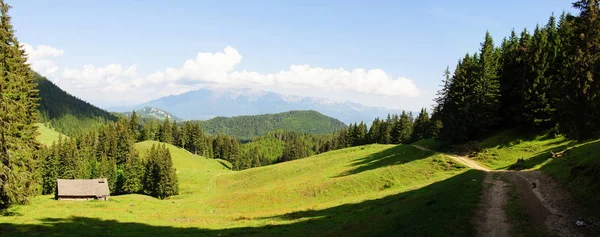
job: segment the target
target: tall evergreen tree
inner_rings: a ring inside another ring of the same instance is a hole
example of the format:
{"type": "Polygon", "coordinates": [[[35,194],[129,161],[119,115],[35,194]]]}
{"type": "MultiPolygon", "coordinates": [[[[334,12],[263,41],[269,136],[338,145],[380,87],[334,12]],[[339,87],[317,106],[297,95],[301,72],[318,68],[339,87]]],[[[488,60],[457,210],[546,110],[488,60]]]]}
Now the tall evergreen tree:
{"type": "Polygon", "coordinates": [[[173,135],[172,137],[173,131],[171,127],[171,124],[168,117],[164,119],[164,121],[162,126],[160,130],[160,141],[163,142],[171,144],[173,143],[173,135]]]}
{"type": "Polygon", "coordinates": [[[566,56],[562,62],[567,63],[561,74],[562,85],[560,87],[563,96],[558,104],[557,108],[560,131],[569,137],[581,140],[600,137],[600,8],[597,0],[579,0],[572,5],[580,11],[579,17],[567,17],[566,22],[562,22],[561,27],[566,27],[563,33],[567,34],[569,42],[565,48],[565,54],[566,56]]]}
{"type": "Polygon", "coordinates": [[[494,48],[493,40],[489,32],[486,32],[485,39],[481,46],[478,66],[472,88],[473,88],[474,96],[472,103],[473,109],[469,114],[474,117],[474,126],[476,137],[480,137],[486,135],[489,130],[495,126],[496,126],[499,121],[498,112],[500,105],[500,85],[498,79],[498,63],[499,51],[494,48]]]}
{"type": "Polygon", "coordinates": [[[519,55],[520,49],[519,38],[513,29],[509,38],[504,40],[501,45],[501,55],[499,61],[500,65],[499,70],[500,94],[502,99],[500,105],[500,116],[505,127],[512,127],[521,123],[521,111],[522,86],[523,84],[521,74],[524,67],[519,60],[519,55]]]}
{"type": "Polygon", "coordinates": [[[525,124],[529,127],[542,130],[551,127],[551,117],[552,109],[550,103],[549,92],[551,84],[548,73],[549,69],[552,65],[548,54],[551,49],[548,42],[548,34],[547,29],[543,29],[538,26],[534,32],[529,51],[529,59],[525,72],[523,96],[522,102],[523,106],[523,117],[525,124]]]}
{"type": "Polygon", "coordinates": [[[10,7],[4,1],[0,0],[0,133],[0,208],[6,208],[13,204],[20,204],[29,202],[30,197],[37,193],[37,164],[34,153],[38,145],[35,140],[36,130],[35,124],[39,118],[37,110],[38,104],[36,85],[34,83],[34,77],[28,65],[26,55],[15,36],[14,31],[8,11],[10,7]]]}
{"type": "Polygon", "coordinates": [[[136,142],[140,140],[140,134],[139,119],[135,111],[132,111],[132,113],[129,122],[129,127],[128,125],[129,132],[132,137],[136,142]]]}
{"type": "Polygon", "coordinates": [[[414,127],[411,135],[411,139],[410,140],[414,142],[421,140],[430,138],[434,135],[431,134],[431,123],[428,112],[425,108],[422,108],[414,123],[414,127]]]}

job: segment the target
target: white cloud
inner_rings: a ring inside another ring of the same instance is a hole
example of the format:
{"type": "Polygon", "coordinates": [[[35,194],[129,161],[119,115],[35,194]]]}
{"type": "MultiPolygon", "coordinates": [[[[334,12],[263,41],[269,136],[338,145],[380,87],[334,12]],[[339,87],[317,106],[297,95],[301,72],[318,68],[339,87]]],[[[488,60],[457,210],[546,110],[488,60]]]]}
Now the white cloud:
{"type": "Polygon", "coordinates": [[[234,87],[245,87],[284,92],[294,91],[303,96],[319,96],[331,94],[335,94],[337,99],[342,99],[360,102],[360,97],[412,98],[419,97],[422,93],[412,80],[400,77],[393,77],[380,69],[359,69],[347,70],[343,68],[330,69],[305,65],[291,65],[288,69],[273,73],[265,74],[249,71],[236,71],[235,67],[240,63],[243,57],[236,49],[228,46],[222,52],[212,53],[198,53],[195,58],[187,60],[179,67],[163,69],[147,75],[140,75],[137,71],[137,64],[126,66],[119,64],[112,64],[102,67],[91,65],[85,65],[80,68],[61,68],[55,58],[63,55],[65,51],[44,45],[33,47],[23,43],[23,47],[29,55],[29,62],[34,70],[51,79],[64,89],[77,96],[96,103],[113,104],[124,101],[134,104],[168,95],[177,94],[204,87],[217,87],[221,88],[234,87]]]}

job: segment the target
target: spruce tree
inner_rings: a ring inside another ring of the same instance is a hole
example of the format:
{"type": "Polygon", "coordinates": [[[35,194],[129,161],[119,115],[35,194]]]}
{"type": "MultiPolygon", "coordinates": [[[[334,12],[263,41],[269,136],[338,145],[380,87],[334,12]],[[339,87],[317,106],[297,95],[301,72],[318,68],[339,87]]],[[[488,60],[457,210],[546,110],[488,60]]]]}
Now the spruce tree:
{"type": "Polygon", "coordinates": [[[35,140],[36,130],[36,123],[38,119],[38,103],[36,86],[32,72],[26,63],[27,59],[24,50],[20,49],[20,45],[14,34],[14,30],[11,23],[11,18],[8,14],[9,6],[4,1],[0,0],[0,120],[0,208],[6,208],[13,204],[21,204],[29,202],[30,197],[37,193],[37,164],[34,153],[38,146],[35,140]]]}
{"type": "Polygon", "coordinates": [[[486,32],[485,39],[481,46],[479,58],[478,67],[472,87],[474,93],[474,97],[472,102],[473,110],[468,112],[473,116],[474,130],[475,137],[482,137],[499,122],[498,111],[500,104],[500,85],[498,79],[498,61],[499,51],[494,48],[493,40],[489,32],[486,32]]]}
{"type": "Polygon", "coordinates": [[[469,110],[470,106],[468,104],[472,97],[472,91],[471,84],[473,71],[476,59],[468,54],[457,64],[457,65],[453,75],[444,99],[444,105],[440,113],[444,116],[440,118],[443,125],[440,131],[440,139],[446,143],[450,144],[463,142],[469,140],[469,126],[472,125],[470,120],[473,118],[469,116],[469,110]]]}
{"type": "Polygon", "coordinates": [[[566,57],[562,62],[568,63],[561,74],[562,85],[560,86],[563,97],[559,103],[557,110],[559,114],[559,125],[560,131],[571,138],[582,140],[600,137],[600,8],[597,0],[579,0],[572,5],[580,11],[579,17],[569,17],[564,27],[568,28],[562,33],[568,33],[568,40],[571,41],[566,48],[566,57]]]}
{"type": "Polygon", "coordinates": [[[135,111],[132,111],[132,114],[129,121],[129,134],[131,135],[135,142],[140,141],[139,123],[139,119],[135,111]]]}
{"type": "Polygon", "coordinates": [[[172,129],[172,140],[173,140],[172,144],[176,146],[181,146],[181,132],[176,120],[174,120],[171,127],[172,129]]]}
{"type": "Polygon", "coordinates": [[[164,119],[164,121],[162,126],[160,130],[160,141],[163,142],[171,144],[173,143],[173,138],[172,134],[173,132],[171,126],[171,124],[168,117],[164,119]]]}
{"type": "Polygon", "coordinates": [[[523,119],[528,128],[543,130],[551,127],[551,117],[552,109],[550,103],[549,93],[551,82],[548,73],[551,61],[548,54],[551,48],[548,44],[548,33],[546,29],[543,29],[537,26],[534,33],[529,51],[529,59],[525,71],[524,86],[522,103],[523,105],[523,119]]]}
{"type": "Polygon", "coordinates": [[[432,137],[430,130],[430,120],[429,115],[426,109],[422,108],[414,123],[414,126],[413,131],[411,135],[411,141],[414,142],[418,141],[432,137]]]}
{"type": "Polygon", "coordinates": [[[501,45],[501,55],[499,61],[499,76],[501,100],[500,107],[500,117],[502,120],[503,127],[509,128],[520,124],[522,120],[521,118],[522,112],[521,105],[522,93],[521,95],[523,82],[522,81],[521,72],[524,67],[518,58],[520,50],[519,38],[513,29],[509,38],[504,40],[501,45]]]}

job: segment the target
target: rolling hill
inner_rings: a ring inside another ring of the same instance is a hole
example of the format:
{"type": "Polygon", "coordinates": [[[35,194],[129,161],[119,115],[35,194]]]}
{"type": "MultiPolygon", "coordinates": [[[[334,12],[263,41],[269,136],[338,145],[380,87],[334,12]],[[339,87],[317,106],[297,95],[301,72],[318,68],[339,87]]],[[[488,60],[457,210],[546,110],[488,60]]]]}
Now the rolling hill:
{"type": "Polygon", "coordinates": [[[67,135],[71,135],[84,132],[88,130],[99,126],[109,121],[116,121],[117,117],[108,112],[67,93],[46,78],[36,73],[35,81],[39,90],[40,102],[39,109],[43,123],[49,123],[53,128],[62,133],[67,135]]]}
{"type": "Polygon", "coordinates": [[[249,116],[223,117],[218,117],[204,121],[200,121],[202,127],[204,131],[210,134],[215,134],[220,133],[234,136],[242,140],[251,140],[256,137],[264,135],[273,130],[282,129],[287,131],[308,133],[315,134],[329,134],[340,130],[347,127],[344,123],[334,118],[328,117],[315,111],[291,111],[282,113],[249,116]]]}
{"type": "MultiPolygon", "coordinates": [[[[368,145],[325,153],[305,159],[241,171],[229,171],[221,161],[203,158],[169,145],[179,179],[181,195],[162,200],[140,195],[113,196],[108,202],[58,202],[47,196],[36,196],[31,205],[19,206],[7,211],[0,226],[4,234],[11,236],[48,235],[75,236],[84,231],[91,236],[102,235],[107,231],[118,236],[136,236],[151,233],[157,236],[169,235],[188,236],[304,236],[308,235],[329,236],[387,236],[391,235],[428,236],[443,232],[447,236],[471,236],[474,228],[468,224],[478,203],[483,173],[468,169],[443,155],[420,150],[406,145],[368,145]]],[[[150,146],[159,142],[143,142],[135,145],[142,155],[150,146]]]]}
{"type": "Polygon", "coordinates": [[[253,89],[202,89],[181,94],[164,97],[135,106],[108,108],[109,110],[119,112],[128,112],[149,106],[150,107],[165,109],[177,116],[186,120],[204,120],[219,116],[229,117],[234,116],[265,114],[279,113],[294,110],[314,110],[331,117],[337,118],[347,124],[361,121],[370,122],[376,117],[384,117],[391,113],[401,113],[401,111],[379,107],[371,107],[347,101],[338,101],[324,98],[289,95],[253,89]]]}

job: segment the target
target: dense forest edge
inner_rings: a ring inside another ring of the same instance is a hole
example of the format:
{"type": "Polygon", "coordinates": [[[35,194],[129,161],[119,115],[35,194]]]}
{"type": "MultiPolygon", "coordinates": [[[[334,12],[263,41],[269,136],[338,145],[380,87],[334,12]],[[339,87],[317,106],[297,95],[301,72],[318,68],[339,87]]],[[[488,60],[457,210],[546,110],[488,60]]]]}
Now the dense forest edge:
{"type": "Polygon", "coordinates": [[[98,128],[103,125],[109,122],[113,122],[117,121],[117,117],[108,112],[82,100],[73,96],[61,89],[48,79],[42,76],[37,73],[33,72],[34,76],[34,82],[39,93],[39,104],[38,109],[40,112],[40,122],[44,123],[56,130],[67,135],[74,135],[98,128]]]}

